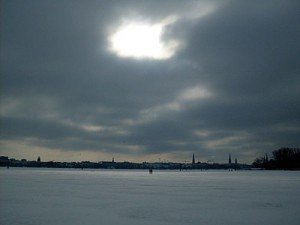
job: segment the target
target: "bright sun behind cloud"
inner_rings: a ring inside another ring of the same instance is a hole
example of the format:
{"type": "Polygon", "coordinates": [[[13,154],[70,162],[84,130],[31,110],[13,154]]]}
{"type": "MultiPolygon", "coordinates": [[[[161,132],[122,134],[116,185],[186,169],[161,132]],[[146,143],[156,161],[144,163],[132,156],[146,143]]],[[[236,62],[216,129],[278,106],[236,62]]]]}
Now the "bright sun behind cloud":
{"type": "Polygon", "coordinates": [[[152,25],[139,23],[130,23],[120,27],[109,37],[110,45],[110,50],[116,54],[121,57],[144,58],[150,58],[160,60],[169,58],[173,56],[177,47],[177,42],[173,41],[163,41],[162,36],[164,29],[164,24],[156,24],[152,25]]]}

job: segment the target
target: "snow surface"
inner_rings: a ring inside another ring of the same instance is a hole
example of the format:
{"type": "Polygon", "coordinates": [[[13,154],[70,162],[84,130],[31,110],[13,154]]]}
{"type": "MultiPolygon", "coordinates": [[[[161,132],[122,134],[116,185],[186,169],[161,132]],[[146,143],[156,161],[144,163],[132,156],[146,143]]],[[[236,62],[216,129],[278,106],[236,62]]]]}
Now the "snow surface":
{"type": "Polygon", "coordinates": [[[255,225],[300,225],[300,171],[290,171],[170,171],[155,171],[151,175],[148,171],[120,170],[86,170],[54,169],[0,168],[0,225],[24,225],[87,225],[91,224],[108,225],[144,225],[161,224],[184,225],[192,224],[199,225],[240,225],[244,224],[255,225]]]}

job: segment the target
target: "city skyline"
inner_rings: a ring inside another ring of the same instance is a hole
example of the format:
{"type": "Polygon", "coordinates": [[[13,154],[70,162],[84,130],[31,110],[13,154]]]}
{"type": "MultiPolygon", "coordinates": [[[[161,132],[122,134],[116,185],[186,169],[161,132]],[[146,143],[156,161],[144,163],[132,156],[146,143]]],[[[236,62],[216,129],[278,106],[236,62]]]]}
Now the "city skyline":
{"type": "MultiPolygon", "coordinates": [[[[124,162],[141,163],[145,162],[154,163],[170,163],[168,162],[175,163],[185,163],[189,164],[204,163],[216,163],[227,164],[225,163],[231,164],[231,153],[228,153],[229,158],[230,160],[218,162],[210,161],[201,161],[200,158],[202,157],[197,158],[197,157],[194,153],[190,156],[190,160],[182,159],[178,161],[173,161],[166,159],[162,158],[158,158],[155,160],[133,161],[124,160],[121,158],[116,160],[113,156],[110,160],[108,159],[94,160],[96,159],[86,160],[82,160],[84,159],[78,160],[55,160],[47,158],[45,159],[40,156],[40,155],[35,157],[33,156],[27,159],[28,158],[16,158],[9,156],[3,156],[5,155],[0,156],[1,157],[7,157],[8,159],[15,160],[21,160],[43,162],[57,161],[58,162],[76,162],[74,161],[81,162],[87,161],[94,162],[124,162]]],[[[234,159],[237,160],[237,158],[234,159]]]]}

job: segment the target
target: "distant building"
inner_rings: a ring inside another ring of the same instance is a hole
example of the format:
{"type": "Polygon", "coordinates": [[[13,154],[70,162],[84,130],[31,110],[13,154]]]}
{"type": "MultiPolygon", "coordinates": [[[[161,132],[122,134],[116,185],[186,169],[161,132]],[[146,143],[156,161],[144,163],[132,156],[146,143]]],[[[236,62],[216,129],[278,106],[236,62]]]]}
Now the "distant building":
{"type": "Polygon", "coordinates": [[[5,161],[3,162],[9,161],[9,158],[5,156],[0,156],[0,161],[5,161]]]}
{"type": "Polygon", "coordinates": [[[37,159],[37,162],[41,162],[41,160],[40,155],[37,159]]]}
{"type": "Polygon", "coordinates": [[[114,160],[114,156],[112,159],[112,163],[116,162],[114,160]]]}
{"type": "Polygon", "coordinates": [[[0,156],[0,166],[9,166],[9,158],[5,156],[0,156]]]}
{"type": "Polygon", "coordinates": [[[229,153],[229,155],[228,164],[231,165],[231,153],[229,153]]]}
{"type": "Polygon", "coordinates": [[[193,152],[192,160],[192,164],[195,164],[195,157],[193,152]]]}

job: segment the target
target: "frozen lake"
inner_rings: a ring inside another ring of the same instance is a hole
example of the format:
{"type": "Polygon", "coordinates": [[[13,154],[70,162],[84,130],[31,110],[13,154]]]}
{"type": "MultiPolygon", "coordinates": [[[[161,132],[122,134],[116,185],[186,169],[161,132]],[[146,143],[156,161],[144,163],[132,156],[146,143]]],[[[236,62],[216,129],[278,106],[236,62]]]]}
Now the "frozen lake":
{"type": "Polygon", "coordinates": [[[120,170],[82,170],[54,169],[0,168],[0,225],[7,225],[66,225],[87,225],[91,224],[112,225],[148,225],[159,224],[186,225],[190,224],[197,225],[240,225],[245,224],[256,225],[300,225],[300,171],[204,171],[155,171],[151,176],[148,171],[120,170]]]}

